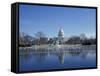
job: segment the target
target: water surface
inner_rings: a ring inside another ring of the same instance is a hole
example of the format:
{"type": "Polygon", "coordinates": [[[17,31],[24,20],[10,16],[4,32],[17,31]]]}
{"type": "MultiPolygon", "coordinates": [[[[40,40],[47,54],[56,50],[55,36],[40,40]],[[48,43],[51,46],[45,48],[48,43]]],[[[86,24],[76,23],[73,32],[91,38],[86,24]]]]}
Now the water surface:
{"type": "Polygon", "coordinates": [[[96,53],[94,49],[92,50],[89,49],[89,50],[66,50],[67,49],[61,50],[56,51],[58,50],[48,51],[47,52],[42,50],[41,49],[37,51],[32,49],[26,49],[28,50],[22,49],[20,49],[19,52],[20,53],[19,56],[19,70],[22,71],[34,71],[47,70],[54,69],[52,70],[57,69],[68,69],[83,68],[87,68],[96,67],[96,53]],[[23,51],[25,52],[22,52],[23,51]]]}

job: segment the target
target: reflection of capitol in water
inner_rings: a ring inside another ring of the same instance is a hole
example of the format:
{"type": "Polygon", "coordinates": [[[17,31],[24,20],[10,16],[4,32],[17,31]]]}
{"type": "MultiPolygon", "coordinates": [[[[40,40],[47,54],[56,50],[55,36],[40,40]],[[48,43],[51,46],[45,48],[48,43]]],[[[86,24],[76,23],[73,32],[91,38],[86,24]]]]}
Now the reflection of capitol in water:
{"type": "Polygon", "coordinates": [[[66,56],[75,57],[80,56],[82,58],[86,58],[87,56],[87,55],[91,54],[95,54],[95,51],[93,50],[87,50],[89,51],[85,50],[79,50],[75,51],[77,50],[71,51],[66,51],[62,49],[58,49],[56,52],[52,51],[46,51],[45,53],[43,49],[33,50],[29,48],[30,49],[26,49],[25,51],[25,49],[22,51],[20,51],[20,56],[25,56],[25,59],[28,60],[33,57],[33,59],[34,57],[36,61],[40,63],[44,62],[45,61],[47,57],[52,56],[56,56],[58,60],[58,61],[60,64],[64,64],[65,58],[66,56]]]}
{"type": "Polygon", "coordinates": [[[58,57],[59,60],[62,65],[64,62],[64,53],[63,52],[59,54],[58,57]]]}

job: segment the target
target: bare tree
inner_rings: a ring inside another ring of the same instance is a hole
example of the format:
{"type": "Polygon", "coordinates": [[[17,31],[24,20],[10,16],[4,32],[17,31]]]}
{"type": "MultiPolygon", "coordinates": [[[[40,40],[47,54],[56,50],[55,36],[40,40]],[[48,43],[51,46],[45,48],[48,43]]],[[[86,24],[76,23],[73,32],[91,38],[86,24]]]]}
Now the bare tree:
{"type": "Polygon", "coordinates": [[[80,44],[81,42],[80,37],[78,36],[74,36],[70,37],[66,43],[69,44],[80,44]]]}
{"type": "Polygon", "coordinates": [[[33,37],[29,35],[24,33],[20,33],[19,36],[19,46],[23,46],[23,47],[27,46],[31,46],[32,45],[33,37]]]}
{"type": "Polygon", "coordinates": [[[46,41],[45,42],[46,38],[45,34],[41,31],[40,31],[35,34],[35,35],[38,40],[39,41],[37,41],[39,45],[45,43],[46,41]]]}
{"type": "Polygon", "coordinates": [[[44,38],[45,36],[45,34],[41,31],[40,31],[35,34],[36,38],[41,39],[39,38],[44,38]]]}
{"type": "Polygon", "coordinates": [[[83,40],[87,39],[86,35],[83,33],[80,35],[80,39],[83,40]]]}

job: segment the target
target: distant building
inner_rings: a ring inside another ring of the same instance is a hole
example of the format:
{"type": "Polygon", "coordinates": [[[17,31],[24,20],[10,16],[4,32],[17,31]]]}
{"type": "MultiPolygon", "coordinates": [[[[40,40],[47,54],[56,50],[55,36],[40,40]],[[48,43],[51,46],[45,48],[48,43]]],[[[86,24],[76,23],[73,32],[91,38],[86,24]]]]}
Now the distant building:
{"type": "Polygon", "coordinates": [[[55,45],[60,44],[58,45],[63,44],[69,39],[64,36],[64,32],[62,28],[60,28],[60,30],[58,32],[58,36],[53,38],[49,38],[49,40],[50,44],[54,44],[55,45]]]}
{"type": "Polygon", "coordinates": [[[58,33],[58,40],[59,44],[63,44],[64,42],[64,32],[62,28],[61,27],[58,33]]]}

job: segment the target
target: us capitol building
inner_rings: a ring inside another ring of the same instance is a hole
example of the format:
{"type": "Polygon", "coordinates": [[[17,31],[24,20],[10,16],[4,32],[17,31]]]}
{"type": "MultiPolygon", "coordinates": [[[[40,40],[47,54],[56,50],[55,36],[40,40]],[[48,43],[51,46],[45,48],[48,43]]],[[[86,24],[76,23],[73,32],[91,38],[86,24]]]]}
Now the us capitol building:
{"type": "Polygon", "coordinates": [[[63,42],[67,41],[67,38],[64,37],[64,32],[62,28],[61,27],[58,33],[58,37],[53,38],[53,44],[60,44],[58,45],[65,43],[63,42]]]}
{"type": "Polygon", "coordinates": [[[58,40],[59,44],[63,44],[64,42],[64,32],[62,28],[61,27],[58,33],[58,40]]]}

